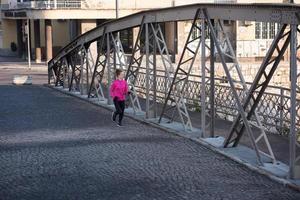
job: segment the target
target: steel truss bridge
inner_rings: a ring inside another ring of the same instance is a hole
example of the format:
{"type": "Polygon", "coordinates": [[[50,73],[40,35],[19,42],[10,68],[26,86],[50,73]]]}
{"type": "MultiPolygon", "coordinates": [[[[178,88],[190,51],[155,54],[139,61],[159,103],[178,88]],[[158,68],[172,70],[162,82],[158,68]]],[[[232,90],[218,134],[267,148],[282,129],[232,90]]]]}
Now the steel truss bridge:
{"type": "Polygon", "coordinates": [[[230,87],[230,93],[238,112],[223,144],[224,148],[237,147],[244,133],[248,134],[252,146],[256,153],[258,165],[263,165],[262,155],[269,157],[275,163],[276,159],[262,123],[262,118],[257,112],[257,108],[263,96],[274,73],[288,48],[290,48],[290,90],[289,117],[290,121],[289,138],[289,178],[297,179],[300,169],[300,156],[296,152],[300,145],[297,138],[299,133],[298,126],[299,118],[297,96],[299,89],[297,82],[300,74],[299,66],[299,47],[297,37],[299,33],[300,16],[300,6],[293,4],[194,4],[184,6],[144,11],[115,20],[110,21],[78,37],[62,49],[48,64],[49,84],[66,88],[70,91],[77,91],[97,101],[107,101],[107,105],[113,103],[106,91],[114,78],[114,72],[117,67],[126,71],[126,79],[131,88],[130,105],[135,113],[145,112],[146,119],[157,118],[159,123],[165,120],[174,121],[174,117],[178,117],[185,130],[193,130],[193,126],[187,106],[186,94],[191,71],[195,65],[195,60],[200,56],[201,78],[200,92],[201,124],[202,130],[199,136],[204,137],[214,137],[214,132],[216,111],[215,100],[215,64],[217,56],[223,68],[230,87]],[[224,29],[223,20],[270,22],[277,23],[281,25],[259,68],[251,85],[246,83],[230,39],[224,29]],[[163,22],[191,21],[191,26],[181,53],[179,61],[175,66],[172,62],[161,27],[163,22]],[[119,32],[131,28],[139,28],[131,56],[125,55],[120,38],[119,32]],[[157,94],[158,80],[158,57],[164,72],[164,87],[166,91],[163,97],[162,111],[158,114],[158,98],[157,94]],[[136,89],[137,81],[143,69],[145,76],[145,94],[146,108],[142,110],[139,94],[136,89]],[[91,47],[93,43],[97,44],[97,56],[92,56],[91,47]],[[259,147],[258,143],[264,143],[267,147],[267,152],[263,152],[259,147]],[[253,134],[253,126],[259,129],[260,135],[253,134]],[[195,37],[191,37],[194,31],[201,32],[195,37]],[[233,78],[233,73],[237,73],[239,78],[233,78]],[[191,48],[191,43],[196,44],[196,48],[191,48]],[[209,36],[209,45],[205,42],[209,36]],[[106,88],[102,82],[107,81],[106,88]],[[209,83],[209,91],[205,89],[209,83]],[[233,61],[227,62],[228,58],[233,61]]]}

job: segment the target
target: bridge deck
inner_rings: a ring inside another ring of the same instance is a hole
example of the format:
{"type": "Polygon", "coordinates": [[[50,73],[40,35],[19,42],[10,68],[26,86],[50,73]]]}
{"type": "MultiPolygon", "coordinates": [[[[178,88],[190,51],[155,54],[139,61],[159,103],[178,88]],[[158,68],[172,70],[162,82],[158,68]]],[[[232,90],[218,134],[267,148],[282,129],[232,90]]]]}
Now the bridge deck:
{"type": "Polygon", "coordinates": [[[0,85],[0,118],[1,122],[0,131],[0,197],[6,199],[77,199],[199,199],[300,199],[300,193],[284,187],[220,155],[215,153],[196,143],[186,139],[172,135],[166,132],[135,121],[131,119],[125,118],[125,128],[119,128],[110,121],[110,112],[74,98],[54,91],[45,87],[36,85],[30,86],[18,86],[0,85]]]}

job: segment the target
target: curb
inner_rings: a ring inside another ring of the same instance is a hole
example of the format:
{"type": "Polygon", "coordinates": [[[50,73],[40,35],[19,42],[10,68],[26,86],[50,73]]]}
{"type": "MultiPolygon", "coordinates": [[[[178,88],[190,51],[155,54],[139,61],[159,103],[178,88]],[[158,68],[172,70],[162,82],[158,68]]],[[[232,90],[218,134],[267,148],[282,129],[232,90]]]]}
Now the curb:
{"type": "MultiPolygon", "coordinates": [[[[265,176],[270,179],[278,183],[283,185],[284,187],[288,187],[297,191],[300,192],[300,185],[298,185],[287,179],[282,178],[278,177],[267,171],[257,166],[251,165],[252,164],[246,162],[235,156],[230,156],[220,149],[215,147],[199,138],[196,139],[185,135],[180,134],[180,132],[166,127],[163,127],[157,124],[142,118],[138,118],[135,116],[131,114],[125,112],[124,115],[129,118],[134,120],[151,126],[183,138],[184,138],[197,143],[203,146],[212,151],[232,160],[248,168],[249,169],[258,173],[265,176]]],[[[109,111],[110,111],[114,110],[106,106],[91,101],[87,98],[82,98],[76,95],[69,92],[63,91],[47,84],[44,84],[44,86],[64,94],[72,97],[76,97],[76,98],[89,103],[95,106],[97,106],[105,109],[109,111]]]]}
{"type": "MultiPolygon", "coordinates": [[[[3,65],[5,66],[0,66],[0,69],[7,69],[11,70],[20,69],[28,70],[28,66],[21,66],[7,65],[3,65]]],[[[31,71],[48,71],[48,70],[47,66],[43,67],[45,66],[31,66],[31,71]]]]}

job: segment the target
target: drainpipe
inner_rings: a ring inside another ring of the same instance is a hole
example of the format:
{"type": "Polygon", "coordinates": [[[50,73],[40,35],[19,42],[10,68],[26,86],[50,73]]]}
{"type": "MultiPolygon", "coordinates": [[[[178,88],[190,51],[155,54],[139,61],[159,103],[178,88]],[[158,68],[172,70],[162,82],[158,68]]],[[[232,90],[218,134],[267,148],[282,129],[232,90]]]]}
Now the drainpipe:
{"type": "Polygon", "coordinates": [[[116,0],[116,19],[120,18],[119,17],[119,2],[120,1],[116,0]]]}

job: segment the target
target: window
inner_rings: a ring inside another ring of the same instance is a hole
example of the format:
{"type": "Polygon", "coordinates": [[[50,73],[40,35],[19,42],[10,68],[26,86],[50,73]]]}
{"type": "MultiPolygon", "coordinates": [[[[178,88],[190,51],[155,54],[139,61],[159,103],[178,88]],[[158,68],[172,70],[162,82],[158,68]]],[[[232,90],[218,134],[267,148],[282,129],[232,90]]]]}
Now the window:
{"type": "MultiPolygon", "coordinates": [[[[140,39],[141,51],[140,49],[141,53],[146,53],[145,42],[146,40],[145,27],[142,31],[140,39]]],[[[148,27],[149,33],[149,51],[152,52],[153,50],[154,38],[152,33],[152,29],[150,25],[149,24],[149,29],[148,27]]],[[[165,29],[165,24],[163,23],[159,23],[162,33],[164,38],[166,38],[165,29]]],[[[159,53],[159,49],[157,47],[156,52],[157,53],[159,53]]]]}
{"type": "Polygon", "coordinates": [[[223,20],[224,25],[227,26],[229,26],[233,23],[229,20],[223,20]]]}
{"type": "Polygon", "coordinates": [[[274,38],[275,36],[275,23],[269,23],[269,36],[270,38],[274,38]]]}
{"type": "Polygon", "coordinates": [[[255,25],[255,38],[258,39],[260,38],[261,28],[261,23],[256,22],[255,25]]]}
{"type": "Polygon", "coordinates": [[[120,39],[123,46],[124,52],[127,53],[132,53],[133,45],[133,29],[131,28],[129,29],[127,29],[120,32],[120,39]]]}
{"type": "Polygon", "coordinates": [[[238,25],[239,27],[243,26],[247,26],[245,27],[250,26],[252,25],[252,22],[250,21],[238,21],[238,25]]]}
{"type": "MultiPolygon", "coordinates": [[[[201,30],[197,28],[194,28],[192,31],[192,38],[193,40],[197,38],[200,39],[197,37],[200,37],[200,34],[201,30]]],[[[205,28],[206,35],[206,39],[209,39],[210,38],[210,34],[207,23],[206,25],[206,30],[205,28]]],[[[200,22],[199,23],[198,21],[197,26],[200,27],[200,22]]]]}
{"type": "MultiPolygon", "coordinates": [[[[133,49],[133,30],[134,29],[131,28],[127,29],[120,31],[120,41],[121,41],[124,52],[124,53],[129,54],[131,54],[133,49]]],[[[98,39],[97,41],[97,45],[99,51],[100,47],[102,39],[98,39]]],[[[103,46],[103,48],[106,52],[107,46],[106,40],[105,39],[103,46]]],[[[97,21],[97,27],[106,21],[97,21]]],[[[113,42],[110,37],[110,43],[112,49],[113,47],[113,42]]],[[[105,37],[107,37],[106,35],[105,37]]]]}
{"type": "Polygon", "coordinates": [[[256,22],[255,25],[255,38],[258,39],[273,39],[280,26],[280,24],[276,23],[258,22],[256,22]]]}
{"type": "Polygon", "coordinates": [[[192,30],[192,39],[195,39],[200,36],[200,30],[195,28],[192,30]]]}
{"type": "Polygon", "coordinates": [[[268,39],[268,23],[263,22],[262,25],[262,39],[268,39]]]}

